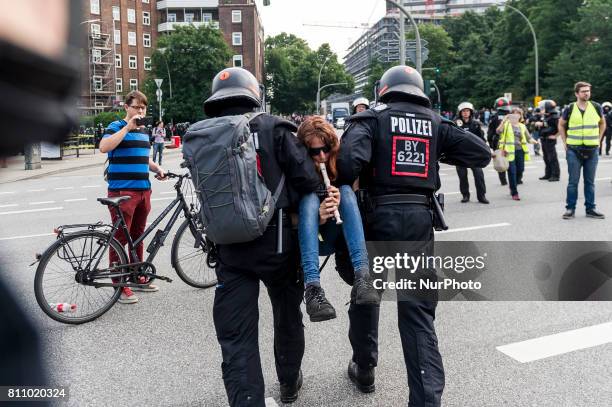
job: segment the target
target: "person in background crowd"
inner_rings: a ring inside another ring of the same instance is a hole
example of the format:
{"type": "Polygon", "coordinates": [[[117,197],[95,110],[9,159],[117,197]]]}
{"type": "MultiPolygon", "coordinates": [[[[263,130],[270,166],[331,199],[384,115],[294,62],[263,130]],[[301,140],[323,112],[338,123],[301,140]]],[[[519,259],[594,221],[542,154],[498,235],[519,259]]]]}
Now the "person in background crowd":
{"type": "Polygon", "coordinates": [[[162,158],[164,146],[166,135],[166,131],[164,127],[164,121],[159,121],[155,128],[154,128],[152,132],[153,142],[153,162],[157,162],[161,167],[162,163],[162,158]],[[156,161],[157,155],[159,155],[159,161],[156,161]]]}
{"type": "Polygon", "coordinates": [[[595,219],[605,219],[604,215],[596,210],[595,197],[595,179],[599,156],[597,152],[606,129],[606,122],[600,105],[590,101],[591,95],[591,87],[589,83],[580,81],[575,84],[574,89],[577,100],[563,111],[562,117],[559,121],[559,133],[566,147],[566,158],[568,166],[569,180],[567,189],[566,212],[562,215],[563,219],[574,219],[578,194],[578,185],[582,168],[584,179],[584,189],[586,216],[595,219]]]}
{"type": "MultiPolygon", "coordinates": [[[[604,135],[606,147],[605,148],[605,153],[607,157],[610,153],[610,150],[612,142],[612,103],[608,102],[605,102],[602,104],[603,112],[606,122],[606,130],[604,135]]],[[[602,156],[603,143],[603,139],[599,149],[599,155],[602,156]]]]}

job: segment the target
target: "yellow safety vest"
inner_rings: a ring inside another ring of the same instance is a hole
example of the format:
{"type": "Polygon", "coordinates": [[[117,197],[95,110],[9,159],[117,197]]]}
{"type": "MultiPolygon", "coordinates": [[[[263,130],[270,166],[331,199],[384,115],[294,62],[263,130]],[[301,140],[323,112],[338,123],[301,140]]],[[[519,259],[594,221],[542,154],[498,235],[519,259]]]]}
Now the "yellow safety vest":
{"type": "MultiPolygon", "coordinates": [[[[515,136],[512,127],[511,123],[506,122],[500,139],[500,148],[507,152],[507,157],[510,162],[514,161],[515,157],[515,136]]],[[[521,130],[521,143],[522,149],[525,154],[525,161],[530,161],[529,150],[527,144],[527,130],[524,124],[518,123],[521,130]]]]}
{"type": "Polygon", "coordinates": [[[576,103],[573,104],[572,111],[568,124],[567,135],[567,144],[577,146],[591,146],[595,147],[599,146],[599,141],[600,137],[599,132],[599,123],[601,119],[592,103],[589,100],[584,114],[581,113],[576,103]]]}

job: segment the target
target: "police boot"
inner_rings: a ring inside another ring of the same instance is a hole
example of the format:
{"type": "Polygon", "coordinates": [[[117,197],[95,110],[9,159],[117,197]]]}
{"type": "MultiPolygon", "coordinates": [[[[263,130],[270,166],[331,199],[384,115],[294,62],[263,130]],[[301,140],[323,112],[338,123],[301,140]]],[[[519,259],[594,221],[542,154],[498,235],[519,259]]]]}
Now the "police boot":
{"type": "Polygon", "coordinates": [[[310,317],[310,322],[319,322],[336,318],[336,313],[334,308],[328,300],[326,299],[324,290],[320,286],[310,285],[306,289],[305,294],[306,310],[310,317]]]}
{"type": "Polygon", "coordinates": [[[362,368],[356,363],[351,359],[348,366],[348,375],[350,379],[362,393],[370,393],[375,391],[375,375],[374,368],[372,367],[365,369],[362,368]]]}
{"type": "Polygon", "coordinates": [[[360,305],[364,305],[368,304],[377,305],[380,303],[380,296],[377,290],[373,285],[372,278],[368,273],[365,277],[356,278],[353,285],[351,292],[351,298],[355,304],[360,305]]]}
{"type": "Polygon", "coordinates": [[[463,196],[461,202],[461,203],[465,203],[469,202],[470,199],[470,195],[468,194],[464,195],[463,196]]]}
{"type": "Polygon", "coordinates": [[[294,383],[289,384],[285,384],[281,383],[280,386],[280,396],[281,402],[286,404],[295,402],[297,399],[299,394],[299,390],[301,389],[303,382],[303,375],[301,369],[300,369],[298,377],[294,383]]]}

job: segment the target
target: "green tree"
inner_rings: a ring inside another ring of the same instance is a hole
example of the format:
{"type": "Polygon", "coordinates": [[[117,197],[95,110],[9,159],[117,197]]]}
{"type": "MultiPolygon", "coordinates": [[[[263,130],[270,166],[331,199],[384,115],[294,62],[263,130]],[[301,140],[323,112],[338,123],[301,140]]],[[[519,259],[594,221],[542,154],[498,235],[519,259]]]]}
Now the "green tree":
{"type": "Polygon", "coordinates": [[[612,80],[610,76],[608,67],[612,65],[612,11],[609,0],[590,0],[578,9],[578,17],[570,25],[571,34],[562,51],[554,59],[550,65],[546,85],[546,90],[549,95],[560,103],[568,103],[574,99],[573,84],[579,80],[590,82],[593,86],[592,99],[602,101],[612,96],[612,80]]]}
{"type": "Polygon", "coordinates": [[[212,80],[219,71],[227,67],[232,56],[232,51],[226,43],[220,31],[204,26],[197,27],[186,26],[177,28],[171,35],[161,36],[158,40],[158,48],[152,55],[152,71],[145,83],[143,89],[149,100],[150,110],[156,117],[159,113],[155,93],[157,88],[153,78],[159,78],[165,80],[162,86],[163,92],[162,106],[166,120],[172,119],[176,122],[195,121],[204,118],[203,101],[210,96],[212,80]],[[171,75],[173,95],[170,99],[169,89],[168,69],[171,75]],[[164,49],[163,55],[159,49],[164,49]]]}
{"type": "Polygon", "coordinates": [[[321,86],[332,83],[347,82],[349,85],[326,88],[321,92],[321,99],[334,92],[351,93],[354,86],[354,82],[351,76],[346,73],[343,65],[339,63],[337,57],[331,50],[328,44],[324,44],[315,51],[311,50],[305,41],[292,34],[282,33],[274,37],[268,38],[265,46],[266,76],[265,83],[269,100],[273,111],[285,114],[296,112],[306,113],[316,110],[315,104],[319,71],[325,60],[329,58],[321,74],[321,86]]]}

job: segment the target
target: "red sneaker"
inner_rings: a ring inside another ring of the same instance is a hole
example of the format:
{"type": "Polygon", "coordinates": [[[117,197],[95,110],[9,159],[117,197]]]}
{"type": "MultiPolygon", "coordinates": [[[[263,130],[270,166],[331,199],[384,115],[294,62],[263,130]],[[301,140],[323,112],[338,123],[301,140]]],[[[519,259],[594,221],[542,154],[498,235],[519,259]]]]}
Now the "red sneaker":
{"type": "Polygon", "coordinates": [[[122,287],[122,292],[120,297],[118,301],[123,304],[133,304],[138,302],[139,300],[138,298],[129,287],[124,287],[123,289],[122,287]]]}

